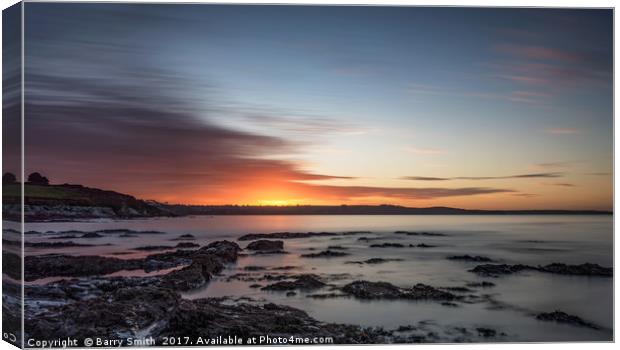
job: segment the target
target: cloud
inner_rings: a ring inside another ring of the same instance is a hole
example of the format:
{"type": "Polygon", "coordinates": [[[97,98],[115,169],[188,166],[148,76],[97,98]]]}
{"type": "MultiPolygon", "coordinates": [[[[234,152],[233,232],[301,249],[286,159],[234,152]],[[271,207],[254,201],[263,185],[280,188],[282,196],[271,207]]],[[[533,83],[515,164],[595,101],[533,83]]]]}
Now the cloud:
{"type": "Polygon", "coordinates": [[[554,183],[549,185],[564,187],[576,187],[576,185],[575,184],[567,183],[554,183]]]}
{"type": "Polygon", "coordinates": [[[456,177],[433,177],[411,176],[402,177],[401,179],[407,180],[424,181],[438,181],[461,180],[487,180],[510,179],[517,179],[540,178],[558,178],[564,175],[561,173],[532,173],[528,174],[524,174],[504,176],[493,176],[471,177],[462,176],[456,177]]]}
{"type": "Polygon", "coordinates": [[[559,135],[572,135],[581,133],[581,129],[571,128],[548,128],[550,129],[545,129],[544,132],[548,134],[559,135]]]}
{"type": "MultiPolygon", "coordinates": [[[[255,203],[257,199],[276,198],[301,198],[325,201],[342,201],[372,199],[413,200],[515,192],[511,190],[482,187],[440,188],[349,186],[339,186],[304,182],[337,179],[352,179],[352,177],[313,173],[303,170],[297,162],[272,158],[279,154],[297,154],[299,145],[284,139],[235,130],[210,122],[224,112],[216,106],[203,111],[192,108],[176,97],[160,95],[160,91],[174,90],[179,82],[158,71],[147,71],[127,71],[122,77],[132,83],[118,84],[112,80],[61,77],[31,72],[26,79],[31,88],[27,93],[26,155],[29,159],[26,171],[41,170],[55,182],[72,182],[129,193],[140,197],[172,202],[191,203],[255,203]],[[140,80],[146,76],[159,81],[155,86],[140,80]]],[[[424,150],[423,154],[437,154],[435,150],[424,150]]]]}
{"type": "Polygon", "coordinates": [[[612,64],[611,56],[604,52],[599,52],[573,49],[569,50],[555,47],[547,46],[512,44],[503,43],[495,46],[494,50],[502,56],[502,60],[492,65],[497,70],[496,77],[512,81],[518,84],[537,88],[536,93],[544,92],[544,88],[581,87],[585,84],[592,85],[609,84],[611,80],[612,64]]]}
{"type": "Polygon", "coordinates": [[[293,117],[287,117],[279,115],[274,111],[264,111],[262,112],[249,114],[244,118],[246,122],[254,123],[264,127],[273,128],[289,132],[301,133],[316,136],[328,133],[344,135],[362,135],[369,131],[351,124],[348,124],[323,117],[311,115],[304,115],[293,117]]]}
{"type": "Polygon", "coordinates": [[[534,167],[543,168],[568,168],[579,162],[573,161],[559,161],[557,162],[548,162],[538,163],[534,164],[534,167]]]}

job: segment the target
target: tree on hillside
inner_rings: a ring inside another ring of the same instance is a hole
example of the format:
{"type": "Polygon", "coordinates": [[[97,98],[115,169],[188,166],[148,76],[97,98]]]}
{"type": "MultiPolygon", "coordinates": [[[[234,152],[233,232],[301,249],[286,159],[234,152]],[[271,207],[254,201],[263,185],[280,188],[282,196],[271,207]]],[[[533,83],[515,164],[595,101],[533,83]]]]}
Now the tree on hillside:
{"type": "Polygon", "coordinates": [[[16,177],[13,173],[7,172],[3,175],[2,179],[2,183],[5,184],[12,184],[17,182],[17,178],[16,177]]]}
{"type": "Polygon", "coordinates": [[[28,177],[28,181],[30,184],[41,185],[49,185],[49,181],[47,177],[43,176],[39,173],[37,172],[33,172],[35,173],[31,173],[28,177]]]}

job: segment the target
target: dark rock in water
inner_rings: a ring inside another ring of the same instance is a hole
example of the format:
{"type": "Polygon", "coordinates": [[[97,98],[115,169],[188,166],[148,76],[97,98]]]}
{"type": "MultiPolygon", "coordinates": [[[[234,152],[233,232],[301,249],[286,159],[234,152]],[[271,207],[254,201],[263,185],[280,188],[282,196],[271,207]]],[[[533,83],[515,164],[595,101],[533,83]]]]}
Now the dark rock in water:
{"type": "Polygon", "coordinates": [[[169,311],[177,306],[180,301],[180,296],[173,291],[154,287],[145,286],[139,288],[123,287],[109,291],[101,296],[83,300],[58,307],[52,307],[48,311],[38,315],[31,315],[26,321],[28,325],[27,333],[30,337],[45,339],[52,334],[64,337],[73,337],[81,339],[97,334],[99,336],[109,338],[118,338],[123,334],[134,334],[135,330],[143,329],[158,321],[166,319],[169,311]]]}
{"type": "Polygon", "coordinates": [[[449,260],[459,260],[477,262],[490,262],[494,261],[490,258],[483,256],[459,255],[461,256],[450,256],[446,258],[449,260]]]}
{"type": "Polygon", "coordinates": [[[45,277],[60,276],[76,277],[108,274],[122,270],[130,270],[141,269],[145,261],[137,259],[121,259],[108,257],[92,256],[43,255],[38,256],[26,256],[24,260],[25,266],[25,281],[31,281],[45,277]]]}
{"type": "Polygon", "coordinates": [[[337,245],[331,245],[333,246],[328,246],[327,249],[330,250],[348,250],[349,248],[337,245]]]}
{"type": "Polygon", "coordinates": [[[470,289],[465,287],[442,287],[441,289],[450,291],[462,293],[467,293],[472,292],[474,291],[470,289]]]}
{"type": "Polygon", "coordinates": [[[267,268],[263,266],[255,266],[249,265],[251,266],[245,266],[243,269],[243,270],[248,271],[259,271],[264,270],[267,268]]]}
{"type": "Polygon", "coordinates": [[[401,234],[411,236],[446,236],[445,234],[439,233],[425,232],[405,231],[396,231],[393,233],[397,234],[401,234]]]}
{"type": "Polygon", "coordinates": [[[96,232],[87,232],[80,237],[83,238],[99,238],[104,237],[96,232]]]}
{"type": "Polygon", "coordinates": [[[521,271],[528,270],[557,274],[589,276],[612,277],[613,275],[613,268],[603,267],[597,264],[586,263],[579,265],[569,265],[561,263],[554,263],[548,265],[535,267],[526,265],[489,264],[479,265],[469,271],[485,276],[495,277],[499,275],[516,273],[521,271]]]}
{"type": "Polygon", "coordinates": [[[290,291],[291,292],[287,292],[286,295],[288,297],[296,296],[297,294],[296,292],[290,291]]]}
{"type": "Polygon", "coordinates": [[[38,248],[54,248],[75,247],[90,247],[95,245],[88,244],[84,244],[76,243],[71,241],[67,241],[65,242],[26,242],[23,244],[27,247],[38,248]]]}
{"type": "Polygon", "coordinates": [[[292,281],[281,281],[267,286],[262,288],[264,290],[280,291],[295,290],[311,290],[321,288],[325,286],[325,283],[322,282],[313,275],[300,275],[296,280],[292,281]]]}
{"type": "Polygon", "coordinates": [[[301,257],[310,258],[326,258],[337,257],[341,257],[349,255],[348,253],[327,250],[318,253],[302,254],[301,257]]]}
{"type": "Polygon", "coordinates": [[[402,248],[406,247],[402,244],[398,243],[382,243],[380,244],[373,244],[369,246],[372,248],[391,248],[389,247],[396,248],[402,248]]]}
{"type": "Polygon", "coordinates": [[[426,248],[431,248],[435,247],[434,245],[430,245],[423,243],[421,243],[416,245],[410,244],[409,247],[426,248]]]}
{"type": "Polygon", "coordinates": [[[287,239],[306,238],[310,237],[333,236],[337,236],[339,233],[327,232],[275,232],[277,233],[259,234],[250,234],[244,235],[238,238],[239,241],[252,241],[262,239],[287,239]]]}
{"type": "Polygon", "coordinates": [[[549,313],[541,313],[536,315],[536,319],[543,321],[553,321],[559,323],[571,324],[571,325],[584,327],[598,330],[602,328],[597,325],[590,322],[584,320],[577,316],[571,315],[561,311],[556,311],[549,313]]]}
{"type": "Polygon", "coordinates": [[[162,279],[161,285],[170,289],[185,291],[201,287],[210,281],[213,275],[221,272],[227,263],[231,263],[237,260],[237,254],[241,249],[236,243],[227,241],[216,241],[196,251],[190,251],[192,263],[188,266],[165,275],[162,279]]]}
{"type": "Polygon", "coordinates": [[[199,247],[201,246],[195,243],[189,242],[180,242],[174,247],[177,248],[194,248],[199,247]]]}
{"type": "Polygon", "coordinates": [[[117,237],[124,238],[134,238],[139,236],[131,234],[128,233],[124,233],[126,234],[122,234],[117,237]]]}
{"type": "Polygon", "coordinates": [[[492,329],[488,328],[478,327],[480,328],[476,328],[477,331],[480,336],[487,338],[496,336],[496,331],[492,329]]]}
{"type": "Polygon", "coordinates": [[[451,293],[446,292],[430,286],[422,284],[417,284],[410,288],[401,288],[386,282],[355,281],[344,286],[342,291],[357,298],[364,299],[401,299],[424,300],[455,300],[461,298],[451,293]]]}
{"type": "Polygon", "coordinates": [[[401,261],[404,259],[396,259],[376,258],[372,258],[362,261],[349,261],[345,263],[350,264],[377,264],[396,261],[401,261]]]}
{"type": "Polygon", "coordinates": [[[613,268],[609,267],[603,267],[597,264],[586,263],[579,265],[568,265],[561,263],[555,263],[539,267],[539,271],[558,274],[575,275],[594,276],[613,277],[613,268]]]}
{"type": "Polygon", "coordinates": [[[250,288],[257,289],[255,288],[260,288],[263,286],[260,284],[252,284],[248,287],[250,288]]]}
{"type": "Polygon", "coordinates": [[[256,251],[278,251],[283,250],[284,246],[284,242],[280,240],[274,240],[276,241],[268,240],[258,240],[254,241],[247,245],[246,249],[256,251]]]}
{"type": "Polygon", "coordinates": [[[61,235],[59,236],[55,236],[47,238],[53,240],[60,239],[75,239],[79,237],[75,235],[61,235]]]}
{"type": "Polygon", "coordinates": [[[380,329],[368,328],[363,328],[356,326],[320,322],[308,316],[304,311],[287,306],[283,306],[269,303],[264,305],[244,304],[229,305],[215,299],[199,299],[197,300],[182,300],[179,306],[173,309],[161,326],[156,328],[151,335],[157,338],[182,334],[193,339],[201,338],[216,338],[224,334],[228,336],[246,339],[267,334],[285,338],[292,337],[306,338],[321,337],[332,337],[334,344],[374,344],[388,341],[386,332],[380,329]]]}
{"type": "Polygon", "coordinates": [[[140,247],[132,248],[133,250],[148,251],[168,250],[175,248],[172,246],[142,246],[140,247]]]}
{"type": "Polygon", "coordinates": [[[170,240],[172,241],[176,241],[191,240],[195,240],[195,236],[191,234],[183,234],[178,237],[170,240]]]}
{"type": "Polygon", "coordinates": [[[347,294],[337,293],[326,293],[324,294],[312,294],[306,295],[306,297],[316,299],[328,299],[342,297],[348,297],[348,295],[347,294]]]}
{"type": "Polygon", "coordinates": [[[402,297],[402,289],[386,282],[355,281],[344,286],[341,290],[348,294],[349,294],[361,299],[396,299],[402,297]]]}
{"type": "Polygon", "coordinates": [[[511,274],[522,271],[527,270],[535,270],[535,268],[531,266],[518,264],[519,265],[495,264],[485,264],[483,265],[479,265],[469,271],[479,274],[484,276],[495,277],[499,275],[511,274]]]}
{"type": "Polygon", "coordinates": [[[296,266],[282,266],[280,267],[274,267],[270,269],[272,270],[291,270],[299,268],[296,266]]]}
{"type": "Polygon", "coordinates": [[[467,287],[478,288],[485,288],[494,287],[495,285],[494,283],[485,281],[481,281],[483,282],[475,282],[467,283],[466,285],[467,287]]]}

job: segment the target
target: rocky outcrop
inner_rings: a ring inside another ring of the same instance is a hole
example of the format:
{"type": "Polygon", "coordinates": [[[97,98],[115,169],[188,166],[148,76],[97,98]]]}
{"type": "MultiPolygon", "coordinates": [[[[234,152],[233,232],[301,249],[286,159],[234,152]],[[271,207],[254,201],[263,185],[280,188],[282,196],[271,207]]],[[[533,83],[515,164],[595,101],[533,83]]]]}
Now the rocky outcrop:
{"type": "Polygon", "coordinates": [[[597,330],[601,329],[601,327],[597,325],[590,322],[586,321],[581,318],[577,316],[571,315],[561,311],[556,311],[548,313],[540,313],[536,315],[536,319],[543,321],[549,321],[583,327],[589,328],[597,330]]]}
{"type": "Polygon", "coordinates": [[[267,286],[262,288],[264,290],[278,291],[301,290],[311,290],[321,288],[325,286],[326,284],[319,280],[316,276],[312,275],[302,275],[293,281],[281,281],[267,286]]]}
{"type": "Polygon", "coordinates": [[[483,256],[460,255],[458,256],[450,256],[446,258],[449,260],[456,260],[474,262],[490,262],[494,261],[490,258],[483,256]]]}
{"type": "Polygon", "coordinates": [[[261,240],[254,241],[247,245],[246,249],[256,251],[278,251],[283,250],[284,246],[284,242],[281,240],[269,240],[263,239],[261,240]]]}
{"type": "Polygon", "coordinates": [[[341,257],[349,255],[348,253],[338,251],[326,250],[327,251],[322,251],[318,253],[316,253],[302,254],[301,257],[308,258],[326,258],[341,257]]]}
{"type": "Polygon", "coordinates": [[[257,234],[247,234],[242,236],[237,239],[240,241],[252,241],[262,239],[287,239],[306,238],[310,237],[333,236],[337,236],[339,233],[327,232],[275,232],[277,233],[257,234]]]}
{"type": "Polygon", "coordinates": [[[433,287],[419,283],[410,288],[401,288],[386,282],[355,281],[344,286],[341,291],[360,299],[399,299],[422,300],[429,300],[450,301],[462,298],[449,292],[443,291],[433,287]]]}
{"type": "Polygon", "coordinates": [[[469,271],[485,276],[492,277],[496,277],[500,275],[506,275],[528,270],[549,273],[568,275],[595,276],[604,277],[613,277],[613,268],[607,267],[603,267],[597,264],[586,263],[578,265],[569,265],[561,263],[553,263],[542,266],[533,266],[518,264],[514,265],[502,264],[489,264],[479,265],[469,271]]]}

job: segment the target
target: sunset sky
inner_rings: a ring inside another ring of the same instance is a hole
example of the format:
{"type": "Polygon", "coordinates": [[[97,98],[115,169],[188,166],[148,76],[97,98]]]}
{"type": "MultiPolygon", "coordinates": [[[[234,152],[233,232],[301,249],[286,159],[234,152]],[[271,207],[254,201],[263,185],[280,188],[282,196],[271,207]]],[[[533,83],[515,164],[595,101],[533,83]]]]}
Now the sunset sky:
{"type": "Polygon", "coordinates": [[[612,10],[500,9],[165,5],[25,3],[26,172],[40,171],[54,183],[77,183],[171,203],[291,205],[298,204],[395,204],[420,207],[433,206],[491,209],[612,209],[613,116],[612,83],[612,10]]]}

